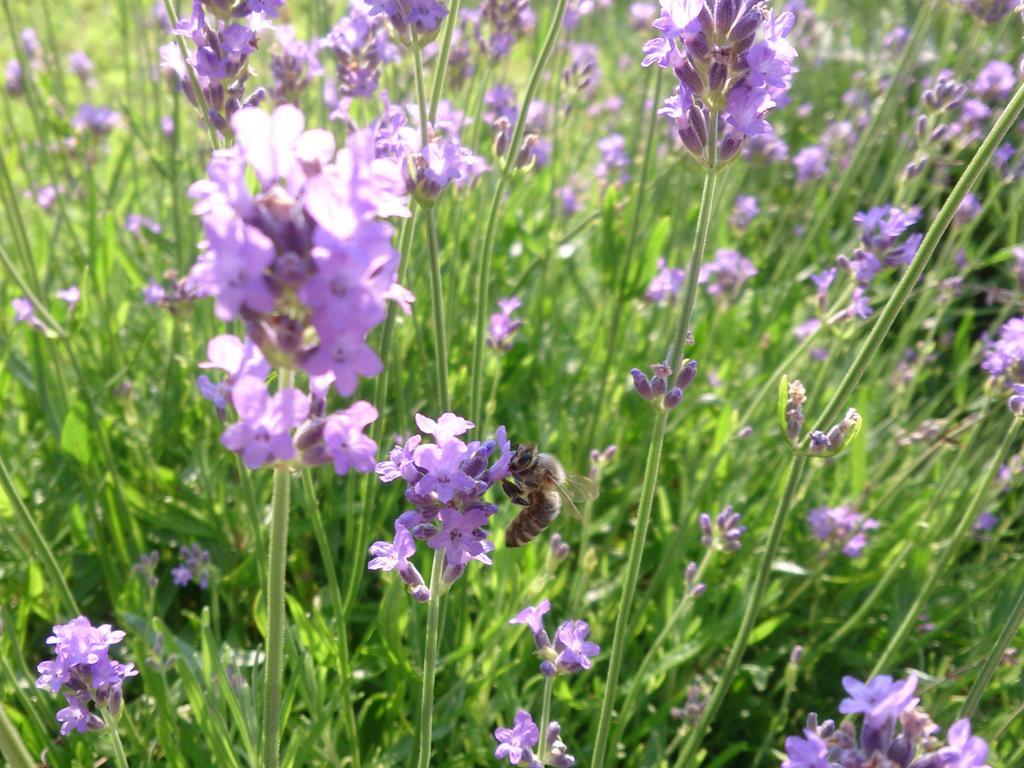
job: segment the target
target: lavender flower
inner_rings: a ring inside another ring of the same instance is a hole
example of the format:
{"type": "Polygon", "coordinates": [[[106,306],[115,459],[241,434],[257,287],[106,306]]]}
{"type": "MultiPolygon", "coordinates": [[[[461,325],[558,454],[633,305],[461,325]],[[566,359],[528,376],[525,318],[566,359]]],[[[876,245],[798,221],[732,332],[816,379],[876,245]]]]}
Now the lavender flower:
{"type": "Polygon", "coordinates": [[[182,587],[193,581],[201,589],[206,589],[209,585],[209,581],[212,569],[210,553],[195,543],[189,546],[181,546],[179,552],[182,562],[172,570],[172,579],[176,586],[182,587]]]}
{"type": "MultiPolygon", "coordinates": [[[[384,483],[402,478],[407,484],[405,499],[415,507],[399,516],[396,526],[405,529],[417,539],[426,541],[429,547],[444,555],[444,584],[450,587],[463,573],[472,559],[490,566],[489,552],[494,548],[487,536],[486,525],[498,508],[483,498],[491,486],[507,477],[512,450],[504,428],[499,427],[493,440],[464,442],[458,437],[474,427],[473,423],[447,412],[436,421],[420,414],[416,416],[417,425],[424,435],[432,435],[435,442],[425,442],[422,436],[416,435],[390,452],[387,460],[377,464],[376,472],[384,483]],[[496,448],[501,455],[491,463],[496,448]]],[[[398,546],[397,537],[395,543],[377,542],[373,547],[381,551],[398,546]]]]}
{"type": "Polygon", "coordinates": [[[81,51],[75,51],[68,55],[68,64],[69,68],[75,76],[79,78],[82,83],[87,85],[91,83],[93,79],[94,66],[91,60],[85,52],[81,51]]]}
{"type": "Polygon", "coordinates": [[[323,74],[323,69],[317,58],[319,42],[309,43],[298,39],[292,26],[281,25],[274,28],[276,44],[271,50],[270,67],[274,82],[270,93],[276,104],[287,103],[297,104],[302,93],[308,88],[313,78],[323,74]]]}
{"type": "Polygon", "coordinates": [[[73,311],[81,299],[81,292],[77,285],[72,285],[67,288],[55,291],[55,296],[66,303],[69,313],[73,311]]]}
{"type": "Polygon", "coordinates": [[[296,388],[282,389],[270,396],[265,381],[253,376],[244,376],[231,388],[231,401],[241,420],[227,428],[221,437],[221,442],[227,449],[240,454],[246,466],[251,469],[256,469],[268,464],[287,461],[293,458],[296,452],[291,433],[309,414],[309,397],[296,388]]]}
{"type": "Polygon", "coordinates": [[[757,198],[751,195],[741,195],[736,198],[730,216],[730,224],[742,232],[750,226],[751,222],[759,215],[760,210],[757,198]]]}
{"type": "Polygon", "coordinates": [[[410,532],[398,519],[395,524],[395,535],[392,542],[379,541],[370,546],[370,553],[373,557],[368,564],[369,570],[397,571],[405,584],[410,587],[412,596],[419,602],[427,602],[430,598],[430,592],[420,572],[408,559],[416,552],[415,540],[410,532]]]}
{"type": "Polygon", "coordinates": [[[987,340],[981,366],[983,370],[995,379],[1004,382],[1007,386],[1013,383],[1024,381],[1024,317],[1016,317],[1005,322],[996,338],[987,340]]]}
{"type": "Polygon", "coordinates": [[[685,277],[685,270],[667,266],[665,259],[659,257],[656,264],[657,272],[648,284],[644,296],[647,301],[657,304],[662,304],[677,296],[682,287],[685,277]]]}
{"type": "Polygon", "coordinates": [[[196,382],[199,392],[203,398],[213,403],[222,417],[230,403],[232,387],[243,377],[250,376],[262,380],[270,373],[270,365],[258,347],[249,339],[242,340],[230,334],[225,334],[216,337],[208,342],[207,349],[208,361],[199,364],[200,368],[221,370],[229,374],[224,382],[213,383],[206,375],[200,375],[196,382]]]}
{"type": "Polygon", "coordinates": [[[157,567],[159,563],[159,552],[153,549],[150,553],[141,555],[138,561],[132,565],[131,572],[143,577],[150,589],[155,589],[159,582],[156,572],[157,567]]]}
{"type": "Polygon", "coordinates": [[[625,139],[621,134],[612,133],[596,142],[596,146],[602,158],[595,168],[595,176],[610,183],[617,181],[625,182],[629,181],[630,177],[627,170],[630,164],[630,159],[627,152],[625,139]]]}
{"type": "Polygon", "coordinates": [[[494,737],[499,743],[494,754],[497,759],[502,760],[507,759],[511,765],[526,765],[532,768],[538,768],[542,765],[531,749],[538,744],[540,739],[539,729],[528,712],[524,710],[518,710],[515,716],[513,729],[500,727],[494,731],[494,737]]]}
{"type": "Polygon", "coordinates": [[[370,13],[386,15],[398,39],[408,46],[412,44],[415,36],[416,44],[421,45],[437,34],[441,23],[448,13],[447,8],[437,0],[368,0],[370,13]]]}
{"type": "Polygon", "coordinates": [[[805,419],[803,406],[807,399],[805,388],[799,380],[789,382],[783,381],[783,386],[785,397],[783,414],[784,430],[788,441],[795,446],[800,440],[805,419]]]}
{"type": "Polygon", "coordinates": [[[587,639],[590,631],[589,624],[581,620],[571,620],[563,622],[556,631],[553,643],[544,627],[543,618],[550,610],[550,601],[546,599],[536,606],[527,606],[508,622],[514,625],[526,625],[532,632],[537,656],[542,660],[539,671],[548,676],[574,673],[591,667],[591,659],[600,652],[600,647],[587,639]]]}
{"type": "MultiPolygon", "coordinates": [[[[378,87],[381,65],[398,60],[399,54],[398,49],[389,39],[383,16],[371,14],[369,7],[364,0],[351,0],[348,15],[341,18],[326,37],[319,41],[320,50],[329,52],[334,57],[337,95],[345,99],[371,97],[378,87]]],[[[344,116],[347,109],[346,104],[339,104],[339,109],[333,116],[344,116]]]]}
{"type": "Polygon", "coordinates": [[[512,314],[521,307],[522,303],[518,297],[512,296],[498,301],[499,312],[492,314],[488,322],[487,341],[488,346],[498,351],[504,352],[510,350],[515,335],[522,324],[522,320],[518,318],[513,318],[512,314]]]}
{"type": "Polygon", "coordinates": [[[702,163],[724,164],[736,157],[748,137],[771,133],[771,126],[764,117],[770,110],[785,103],[794,68],[792,64],[798,53],[786,39],[795,22],[795,16],[788,11],[776,16],[772,10],[767,13],[753,0],[713,4],[706,0],[680,0],[676,2],[662,2],[662,14],[653,26],[663,35],[644,44],[643,66],[656,65],[673,70],[679,82],[676,93],[667,99],[659,112],[673,121],[683,145],[702,163]],[[719,145],[713,154],[708,151],[710,119],[717,121],[719,145]]]}
{"type": "Polygon", "coordinates": [[[672,410],[679,404],[686,390],[697,376],[697,361],[684,358],[676,375],[672,388],[668,386],[673,374],[671,367],[666,363],[656,363],[651,366],[654,376],[650,377],[635,368],[630,371],[635,389],[640,396],[651,403],[656,408],[663,410],[672,410]]]}
{"type": "Polygon", "coordinates": [[[146,230],[154,234],[159,234],[163,231],[160,224],[154,220],[146,216],[135,213],[127,215],[124,221],[124,226],[125,230],[132,234],[139,234],[142,230],[146,230]]]}
{"type": "Polygon", "coordinates": [[[107,134],[123,124],[123,118],[118,112],[107,106],[98,106],[90,104],[81,104],[71,122],[72,128],[79,132],[87,131],[99,136],[107,134]]]}
{"type": "Polygon", "coordinates": [[[756,267],[738,251],[730,249],[718,249],[713,259],[705,263],[701,267],[698,283],[707,286],[707,290],[710,295],[726,301],[734,301],[738,296],[740,290],[745,282],[758,273],[756,267]]]}
{"type": "Polygon", "coordinates": [[[125,638],[125,632],[115,630],[107,623],[94,628],[86,617],[80,616],[63,625],[55,625],[47,643],[54,646],[54,660],[41,662],[38,666],[39,676],[35,682],[36,687],[55,693],[62,692],[69,706],[57,711],[57,721],[61,723],[60,734],[66,736],[73,730],[83,733],[104,728],[103,721],[90,710],[90,703],[117,716],[122,706],[122,685],[125,679],[138,674],[133,664],[123,664],[110,658],[108,649],[125,638]]]}
{"type": "Polygon", "coordinates": [[[741,547],[740,538],[746,530],[745,526],[740,525],[740,515],[734,511],[731,505],[727,505],[717,516],[713,526],[711,518],[707,513],[702,513],[699,517],[699,522],[702,532],[701,541],[704,546],[709,548],[713,546],[722,551],[729,552],[737,552],[741,547]]]}
{"type": "Polygon", "coordinates": [[[828,152],[823,146],[813,145],[800,150],[793,158],[793,163],[796,173],[796,182],[799,184],[825,176],[828,171],[828,165],[829,157],[828,152]]]}
{"type": "Polygon", "coordinates": [[[850,504],[833,508],[825,507],[813,508],[808,515],[808,523],[814,536],[825,542],[828,550],[840,549],[844,555],[850,558],[860,557],[867,543],[867,531],[878,529],[881,525],[876,519],[863,517],[850,504]]]}
{"type": "Polygon", "coordinates": [[[9,59],[5,65],[5,91],[8,96],[14,97],[20,95],[24,92],[24,79],[21,65],[18,59],[9,59]]]}
{"type": "Polygon", "coordinates": [[[529,0],[483,0],[480,6],[479,15],[476,21],[476,38],[481,52],[487,59],[497,61],[506,57],[515,43],[533,31],[536,19],[529,0]]]}

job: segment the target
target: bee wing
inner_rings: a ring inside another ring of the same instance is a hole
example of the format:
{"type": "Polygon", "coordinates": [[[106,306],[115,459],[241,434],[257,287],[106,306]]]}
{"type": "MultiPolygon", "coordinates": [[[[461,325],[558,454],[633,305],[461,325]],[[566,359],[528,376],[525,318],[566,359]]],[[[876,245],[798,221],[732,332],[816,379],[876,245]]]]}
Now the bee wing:
{"type": "Polygon", "coordinates": [[[584,476],[572,474],[568,474],[563,482],[560,486],[563,495],[579,502],[587,502],[595,500],[599,496],[599,491],[595,482],[589,478],[584,476]]]}
{"type": "Polygon", "coordinates": [[[571,474],[566,476],[565,481],[555,487],[561,498],[566,502],[566,506],[572,516],[578,520],[583,520],[576,502],[590,502],[598,497],[598,489],[595,483],[587,477],[571,474]]]}

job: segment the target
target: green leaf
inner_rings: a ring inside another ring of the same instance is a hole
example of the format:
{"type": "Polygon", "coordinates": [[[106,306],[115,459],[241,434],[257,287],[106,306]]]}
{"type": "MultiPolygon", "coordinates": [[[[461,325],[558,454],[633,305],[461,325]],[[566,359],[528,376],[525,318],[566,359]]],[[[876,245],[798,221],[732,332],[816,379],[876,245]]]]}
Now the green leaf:
{"type": "Polygon", "coordinates": [[[80,401],[75,401],[69,409],[65,418],[61,431],[60,447],[62,451],[75,458],[83,465],[87,465],[91,462],[92,454],[89,443],[89,433],[85,405],[80,401]]]}

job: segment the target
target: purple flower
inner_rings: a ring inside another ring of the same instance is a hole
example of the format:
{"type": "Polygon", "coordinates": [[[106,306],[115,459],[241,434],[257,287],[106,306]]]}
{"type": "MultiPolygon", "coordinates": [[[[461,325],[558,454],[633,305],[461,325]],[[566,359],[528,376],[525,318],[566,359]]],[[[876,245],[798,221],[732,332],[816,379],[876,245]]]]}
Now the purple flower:
{"type": "Polygon", "coordinates": [[[848,505],[835,508],[821,507],[812,509],[808,515],[808,523],[814,536],[834,548],[841,548],[842,553],[850,558],[860,557],[867,543],[867,531],[878,529],[881,523],[872,518],[865,518],[848,505]]]}
{"type": "Polygon", "coordinates": [[[36,687],[55,693],[63,691],[69,706],[57,712],[57,719],[61,724],[61,735],[68,735],[73,729],[84,733],[87,729],[101,729],[104,723],[89,710],[90,702],[117,715],[121,705],[121,687],[125,679],[138,674],[133,664],[123,664],[110,658],[109,648],[124,639],[125,633],[105,624],[94,628],[86,617],[80,616],[63,625],[55,625],[47,643],[54,646],[54,660],[40,662],[37,668],[40,674],[35,683],[36,687]]]}
{"type": "Polygon", "coordinates": [[[906,680],[894,680],[890,675],[877,675],[865,683],[851,676],[843,676],[842,685],[849,695],[840,702],[839,712],[843,714],[863,713],[865,717],[865,722],[875,726],[895,721],[903,711],[916,705],[917,701],[913,696],[918,680],[917,675],[912,673],[906,680]]]}
{"type": "Polygon", "coordinates": [[[206,589],[209,584],[209,578],[211,574],[211,559],[210,552],[204,549],[197,544],[193,544],[187,547],[181,546],[179,552],[182,562],[172,570],[172,581],[176,586],[183,587],[194,581],[202,589],[206,589]]]}
{"type": "Polygon", "coordinates": [[[368,564],[369,570],[397,571],[402,579],[410,588],[414,598],[423,603],[430,599],[430,593],[420,573],[408,559],[416,552],[415,540],[407,528],[396,521],[394,542],[379,541],[370,546],[370,553],[373,557],[368,564]]]}
{"type": "Polygon", "coordinates": [[[982,208],[981,204],[973,193],[968,192],[956,209],[954,216],[954,224],[962,226],[974,220],[980,213],[982,208]]]}
{"type": "Polygon", "coordinates": [[[98,135],[104,135],[123,124],[123,120],[120,114],[109,107],[82,104],[71,121],[71,126],[77,131],[83,131],[87,130],[98,135]]]}
{"type": "Polygon", "coordinates": [[[600,647],[586,639],[589,634],[589,624],[581,620],[571,620],[563,623],[556,632],[554,650],[558,654],[555,663],[557,670],[564,672],[570,672],[591,668],[591,659],[600,652],[600,647]]]}
{"type": "Polygon", "coordinates": [[[666,302],[677,295],[681,289],[685,278],[685,271],[677,268],[668,267],[664,258],[658,258],[656,266],[658,271],[648,284],[645,293],[645,300],[658,304],[666,302]]]}
{"type": "Polygon", "coordinates": [[[991,530],[997,526],[999,522],[999,517],[991,512],[984,512],[979,514],[974,523],[973,528],[975,532],[981,532],[991,530]]]}
{"type": "MultiPolygon", "coordinates": [[[[344,99],[371,97],[378,87],[381,65],[398,60],[398,50],[389,39],[383,15],[371,15],[369,7],[361,0],[350,3],[348,15],[341,18],[326,37],[319,42],[320,49],[329,51],[336,61],[336,94],[344,99]]],[[[343,116],[346,107],[341,103],[335,116],[343,116]]]]}
{"type": "Polygon", "coordinates": [[[9,59],[5,65],[5,91],[9,96],[13,97],[21,94],[24,89],[24,82],[22,68],[18,59],[9,59]]]}
{"type": "Polygon", "coordinates": [[[36,316],[34,307],[29,299],[19,296],[11,300],[11,306],[14,311],[14,318],[16,322],[22,322],[42,330],[42,324],[36,316]]]}
{"type": "Polygon", "coordinates": [[[540,737],[539,729],[528,712],[524,710],[518,710],[515,716],[513,729],[499,727],[494,732],[494,736],[499,743],[494,753],[496,758],[500,760],[508,759],[511,765],[523,765],[524,759],[529,766],[539,765],[532,751],[533,747],[539,743],[540,737]]]}
{"type": "Polygon", "coordinates": [[[627,150],[625,138],[621,134],[612,133],[597,141],[596,146],[601,156],[601,160],[595,168],[595,176],[609,181],[616,180],[624,182],[628,181],[630,177],[627,171],[630,164],[630,160],[627,150]]]}
{"type": "Polygon", "coordinates": [[[154,220],[141,214],[133,213],[126,216],[124,223],[125,230],[135,235],[145,229],[154,234],[159,234],[163,231],[160,224],[154,220]]]}
{"type": "Polygon", "coordinates": [[[91,80],[94,68],[93,63],[85,52],[81,51],[74,51],[68,55],[68,64],[69,68],[83,83],[87,83],[91,80]]]}
{"type": "Polygon", "coordinates": [[[235,383],[231,391],[231,400],[241,420],[228,428],[221,437],[222,444],[231,451],[241,454],[244,463],[251,469],[256,469],[274,460],[286,461],[294,457],[295,449],[290,431],[308,416],[310,399],[299,390],[291,388],[281,390],[270,396],[265,381],[253,376],[245,376],[235,383]]]}
{"type": "Polygon", "coordinates": [[[409,38],[410,30],[414,30],[417,36],[430,36],[437,32],[441,22],[448,14],[447,8],[437,0],[368,0],[371,14],[384,14],[401,37],[409,38]]]}
{"type": "Polygon", "coordinates": [[[1024,381],[1024,317],[1017,317],[1009,320],[1002,326],[996,339],[987,339],[981,366],[984,371],[994,378],[1004,380],[1008,385],[1016,381],[1024,381]]]}
{"type": "Polygon", "coordinates": [[[365,428],[378,418],[378,410],[366,401],[358,401],[343,411],[337,412],[328,417],[324,426],[323,437],[326,450],[333,460],[335,471],[338,475],[346,475],[351,467],[359,472],[368,472],[373,470],[377,447],[376,443],[364,433],[365,428]]]}
{"type": "Polygon", "coordinates": [[[713,296],[722,298],[726,300],[735,300],[743,284],[759,272],[749,260],[742,256],[738,251],[729,249],[718,249],[713,259],[701,266],[698,282],[707,286],[708,293],[713,296]]]}
{"type": "Polygon", "coordinates": [[[166,299],[166,290],[161,284],[155,281],[150,281],[142,290],[144,302],[148,305],[155,305],[160,303],[166,299]]]}
{"type": "Polygon", "coordinates": [[[207,376],[199,376],[197,383],[204,398],[213,401],[219,410],[223,410],[228,403],[231,387],[240,379],[249,375],[263,380],[270,373],[270,365],[261,352],[248,337],[244,342],[231,334],[222,334],[207,342],[208,361],[199,363],[200,368],[222,370],[228,374],[227,380],[220,385],[214,385],[207,376]],[[216,396],[211,396],[210,392],[218,392],[216,396]]]}
{"type": "Polygon", "coordinates": [[[734,511],[731,505],[727,505],[716,517],[714,527],[710,515],[703,513],[699,516],[699,523],[702,531],[701,542],[706,547],[715,546],[723,551],[732,552],[738,551],[741,546],[740,538],[746,530],[745,526],[740,525],[740,515],[734,511]]]}
{"type": "Polygon", "coordinates": [[[950,727],[947,738],[948,746],[941,748],[938,753],[943,759],[942,765],[946,768],[987,768],[986,763],[989,751],[988,744],[980,737],[971,735],[971,725],[969,720],[965,718],[957,721],[950,727]]]}
{"type": "Polygon", "coordinates": [[[786,758],[780,768],[832,768],[836,764],[828,762],[827,755],[829,750],[825,741],[814,731],[810,729],[805,729],[803,738],[795,736],[787,737],[785,741],[786,758]]]}
{"type": "Polygon", "coordinates": [[[523,323],[520,319],[511,317],[513,313],[522,306],[522,302],[518,297],[512,296],[498,301],[499,312],[492,314],[489,320],[487,335],[487,344],[492,348],[499,351],[506,351],[511,348],[513,337],[523,323]]]}
{"type": "Polygon", "coordinates": [[[472,423],[452,413],[445,413],[437,421],[417,413],[416,420],[421,432],[434,437],[435,442],[424,442],[421,436],[414,436],[390,452],[387,460],[377,464],[376,471],[383,483],[403,479],[407,485],[405,497],[415,508],[401,515],[396,524],[405,527],[415,538],[427,541],[430,548],[445,552],[444,583],[449,586],[461,576],[471,559],[488,566],[491,562],[487,554],[494,548],[487,538],[486,527],[489,517],[497,511],[497,506],[483,501],[484,495],[492,485],[508,476],[511,446],[503,427],[499,427],[493,440],[465,443],[458,437],[473,427],[472,423]],[[495,450],[501,455],[494,461],[495,450]]]}
{"type": "Polygon", "coordinates": [[[802,183],[825,176],[828,171],[829,154],[827,150],[821,146],[813,145],[800,150],[793,158],[793,164],[796,170],[796,183],[802,183]]]}
{"type": "Polygon", "coordinates": [[[751,195],[739,195],[736,199],[730,215],[730,223],[735,227],[741,231],[745,230],[750,224],[759,214],[760,210],[757,198],[751,195]]]}
{"type": "Polygon", "coordinates": [[[516,616],[509,620],[509,624],[518,625],[525,625],[529,627],[533,635],[536,648],[544,652],[552,646],[543,624],[543,616],[549,612],[551,605],[549,599],[545,599],[535,606],[528,606],[520,611],[516,616]]]}
{"type": "Polygon", "coordinates": [[[186,565],[180,564],[172,569],[172,580],[175,586],[184,587],[188,585],[192,579],[192,573],[186,565]]]}

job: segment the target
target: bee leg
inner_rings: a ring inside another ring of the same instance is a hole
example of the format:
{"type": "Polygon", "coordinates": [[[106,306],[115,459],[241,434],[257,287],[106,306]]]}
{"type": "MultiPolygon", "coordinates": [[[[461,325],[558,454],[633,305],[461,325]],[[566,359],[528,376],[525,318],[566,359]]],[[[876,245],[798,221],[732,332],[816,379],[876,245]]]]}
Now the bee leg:
{"type": "Polygon", "coordinates": [[[511,502],[520,506],[526,506],[528,502],[524,497],[522,489],[513,481],[505,478],[502,482],[502,488],[504,492],[508,497],[511,502]]]}

